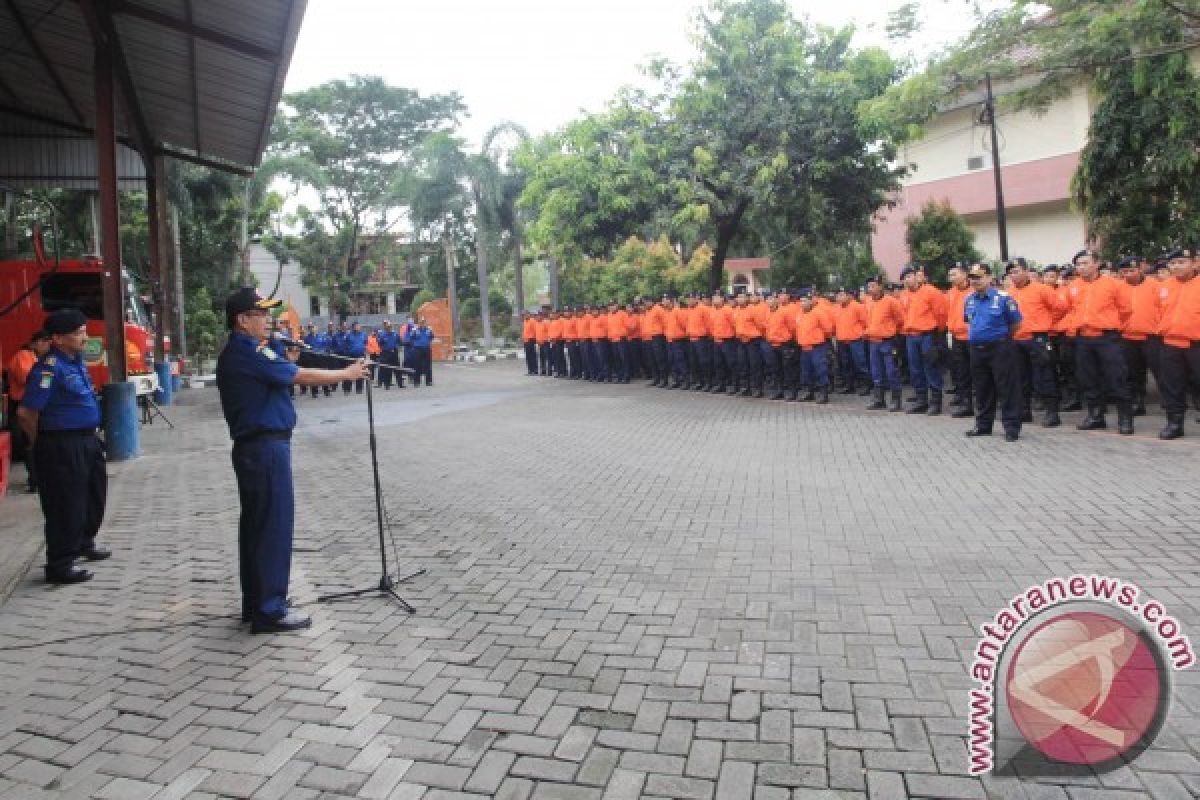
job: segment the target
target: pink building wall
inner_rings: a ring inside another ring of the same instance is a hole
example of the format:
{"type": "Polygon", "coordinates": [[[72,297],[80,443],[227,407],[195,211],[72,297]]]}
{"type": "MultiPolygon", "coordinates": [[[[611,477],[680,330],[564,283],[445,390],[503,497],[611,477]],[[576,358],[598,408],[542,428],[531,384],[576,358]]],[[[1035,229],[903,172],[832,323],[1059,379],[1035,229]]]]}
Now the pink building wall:
{"type": "MultiPolygon", "coordinates": [[[[905,186],[899,193],[897,205],[876,215],[872,243],[873,256],[889,275],[897,276],[901,267],[909,260],[905,239],[907,218],[918,213],[927,202],[946,200],[959,214],[968,215],[995,211],[995,191],[993,171],[988,168],[944,179],[905,186]]],[[[1001,167],[1006,208],[1011,210],[1040,204],[1063,201],[1070,197],[1070,182],[1079,162],[1079,153],[1063,155],[1001,167]]]]}

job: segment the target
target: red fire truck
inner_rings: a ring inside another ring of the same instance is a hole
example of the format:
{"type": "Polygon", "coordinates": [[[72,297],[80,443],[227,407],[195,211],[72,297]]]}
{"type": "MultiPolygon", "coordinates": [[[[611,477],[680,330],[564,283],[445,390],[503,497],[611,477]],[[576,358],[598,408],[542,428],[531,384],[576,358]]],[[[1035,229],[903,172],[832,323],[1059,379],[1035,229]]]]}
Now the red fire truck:
{"type": "MultiPolygon", "coordinates": [[[[15,353],[44,322],[49,312],[68,307],[78,308],[87,318],[88,340],[83,354],[96,389],[109,382],[103,312],[102,262],[93,256],[49,263],[43,259],[32,260],[0,261],[0,311],[24,296],[9,312],[0,317],[0,350],[7,354],[15,353]]],[[[158,388],[157,377],[153,369],[153,340],[152,323],[129,277],[123,270],[125,305],[125,331],[128,380],[134,382],[138,395],[150,394],[158,388]]]]}

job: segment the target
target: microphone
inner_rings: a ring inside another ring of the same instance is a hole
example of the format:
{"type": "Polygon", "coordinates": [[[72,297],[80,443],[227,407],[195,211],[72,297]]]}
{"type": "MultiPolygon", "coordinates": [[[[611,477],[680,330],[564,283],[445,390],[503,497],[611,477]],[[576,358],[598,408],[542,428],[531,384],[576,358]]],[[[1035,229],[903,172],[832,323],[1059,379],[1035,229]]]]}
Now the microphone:
{"type": "Polygon", "coordinates": [[[272,333],[272,338],[289,348],[305,350],[311,350],[312,348],[304,342],[288,338],[277,332],[272,333]]]}

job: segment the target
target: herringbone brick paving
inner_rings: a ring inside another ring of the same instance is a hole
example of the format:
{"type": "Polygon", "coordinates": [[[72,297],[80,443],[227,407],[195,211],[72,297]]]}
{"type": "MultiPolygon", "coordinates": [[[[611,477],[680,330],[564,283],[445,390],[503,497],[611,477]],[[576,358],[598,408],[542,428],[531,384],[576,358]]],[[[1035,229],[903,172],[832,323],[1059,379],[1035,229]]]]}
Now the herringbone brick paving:
{"type": "MultiPolygon", "coordinates": [[[[1031,429],[1021,444],[965,440],[961,421],[866,414],[858,397],[819,407],[527,378],[511,364],[442,368],[436,389],[376,395],[382,480],[403,566],[429,570],[400,589],[419,611],[411,617],[381,598],[312,607],[317,624],[303,635],[253,637],[236,622],[236,499],[226,434],[212,391],[190,391],[171,413],[179,430],[147,429],[144,458],[117,467],[103,539],[117,551],[91,584],[49,590],[33,571],[0,611],[0,798],[651,798],[1068,798],[1072,800],[1193,797],[1200,793],[1200,689],[1191,672],[1177,674],[1169,727],[1135,765],[1099,777],[971,778],[966,775],[966,664],[982,623],[1024,586],[1054,576],[1092,570],[1137,582],[1195,632],[1200,595],[1195,538],[1200,522],[1195,466],[1200,438],[1162,445],[1151,438],[1159,420],[1142,421],[1137,439],[1031,429]]],[[[362,399],[303,399],[294,452],[298,499],[294,600],[309,604],[321,591],[374,584],[379,575],[362,399]]],[[[13,497],[9,506],[40,524],[29,499],[13,497]]]]}

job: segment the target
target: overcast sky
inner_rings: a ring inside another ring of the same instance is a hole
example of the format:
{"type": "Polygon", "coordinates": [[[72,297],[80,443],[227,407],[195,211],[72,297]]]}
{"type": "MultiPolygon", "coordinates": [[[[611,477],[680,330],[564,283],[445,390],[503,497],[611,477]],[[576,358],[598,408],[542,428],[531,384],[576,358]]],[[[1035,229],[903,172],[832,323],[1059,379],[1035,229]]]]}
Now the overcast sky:
{"type": "MultiPolygon", "coordinates": [[[[696,0],[309,0],[285,90],[301,89],[355,73],[380,75],[393,85],[415,88],[424,94],[459,91],[471,112],[461,132],[473,142],[499,121],[514,120],[535,134],[555,129],[579,114],[579,109],[600,110],[622,85],[638,81],[637,66],[657,54],[683,64],[694,54],[688,38],[696,0]]],[[[883,26],[889,10],[900,4],[899,0],[790,0],[797,14],[830,25],[856,24],[860,44],[887,44],[883,26]]],[[[966,0],[923,0],[928,14],[921,40],[922,45],[954,39],[966,31],[971,19],[966,0]]]]}

